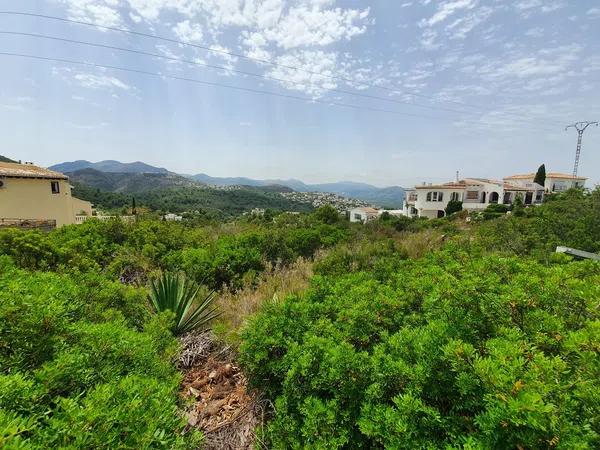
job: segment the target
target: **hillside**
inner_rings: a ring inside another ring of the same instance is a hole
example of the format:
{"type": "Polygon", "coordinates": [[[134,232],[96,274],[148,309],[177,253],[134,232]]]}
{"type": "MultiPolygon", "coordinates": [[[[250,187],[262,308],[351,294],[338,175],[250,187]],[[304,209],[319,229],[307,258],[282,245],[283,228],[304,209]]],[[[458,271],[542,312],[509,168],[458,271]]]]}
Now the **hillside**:
{"type": "Polygon", "coordinates": [[[86,168],[70,172],[62,172],[69,176],[71,181],[75,183],[82,184],[105,191],[111,192],[136,193],[176,186],[183,186],[187,187],[200,185],[199,183],[184,177],[166,172],[164,173],[128,173],[108,172],[90,168],[86,168]]]}
{"type": "Polygon", "coordinates": [[[85,160],[79,160],[75,161],[59,163],[48,168],[62,173],[69,172],[74,172],[83,169],[93,169],[104,172],[131,173],[154,173],[167,174],[169,173],[168,169],[155,167],[139,161],[128,163],[124,163],[114,160],[107,160],[96,162],[96,163],[85,160]]]}
{"type": "Polygon", "coordinates": [[[74,195],[82,199],[90,201],[99,208],[114,210],[130,206],[134,196],[138,206],[144,206],[154,211],[182,213],[180,212],[196,212],[213,217],[228,217],[238,215],[256,208],[292,211],[307,212],[313,209],[311,205],[291,199],[284,198],[280,192],[287,192],[288,188],[278,186],[250,187],[241,186],[222,188],[209,187],[175,174],[167,174],[149,173],[141,174],[101,172],[90,168],[67,173],[74,188],[74,195]]]}
{"type": "Polygon", "coordinates": [[[14,163],[18,162],[7,157],[0,155],[0,162],[14,163]]]}
{"type": "MultiPolygon", "coordinates": [[[[297,192],[319,192],[330,193],[349,198],[361,200],[375,206],[395,208],[401,208],[404,198],[404,188],[397,186],[381,188],[369,184],[349,181],[315,184],[308,184],[296,179],[255,179],[244,177],[213,177],[203,173],[193,175],[180,174],[180,176],[204,184],[215,186],[233,186],[266,187],[271,191],[278,191],[273,186],[285,187],[297,192]]],[[[112,160],[101,161],[96,163],[85,160],[80,160],[69,162],[64,162],[51,166],[50,169],[65,173],[77,172],[83,169],[93,169],[97,171],[110,173],[131,174],[153,173],[176,176],[176,174],[164,168],[155,167],[142,162],[124,163],[112,160]]]]}
{"type": "Polygon", "coordinates": [[[241,177],[213,177],[206,174],[191,175],[190,178],[203,183],[218,186],[241,185],[255,186],[276,185],[286,186],[298,192],[320,192],[331,193],[350,198],[361,200],[377,206],[397,208],[401,208],[404,198],[404,189],[398,186],[379,188],[370,184],[348,181],[330,183],[314,184],[308,184],[296,179],[266,179],[264,180],[241,177]]]}

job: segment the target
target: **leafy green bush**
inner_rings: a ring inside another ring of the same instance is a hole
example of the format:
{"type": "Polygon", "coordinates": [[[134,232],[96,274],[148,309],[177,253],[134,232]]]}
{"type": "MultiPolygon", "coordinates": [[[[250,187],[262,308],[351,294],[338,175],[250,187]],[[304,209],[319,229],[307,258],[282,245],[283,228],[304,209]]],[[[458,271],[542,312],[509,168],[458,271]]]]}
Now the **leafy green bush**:
{"type": "Polygon", "coordinates": [[[448,249],[414,261],[402,260],[398,269],[377,277],[372,273],[356,273],[314,278],[311,289],[302,296],[268,304],[243,333],[241,358],[251,383],[264,389],[275,402],[275,416],[265,433],[274,448],[520,448],[597,448],[600,444],[600,357],[596,348],[600,338],[600,319],[597,308],[600,297],[600,264],[583,262],[545,266],[534,261],[465,252],[450,245],[448,249]]]}
{"type": "Polygon", "coordinates": [[[462,201],[456,200],[450,200],[447,205],[445,209],[445,212],[447,216],[448,216],[455,213],[460,211],[463,209],[463,205],[462,201]]]}
{"type": "Polygon", "coordinates": [[[196,434],[180,435],[185,423],[177,414],[177,389],[180,377],[171,363],[178,345],[169,331],[175,317],[169,313],[151,316],[146,305],[145,292],[110,281],[99,275],[89,273],[72,275],[25,271],[12,267],[3,256],[0,262],[0,398],[0,447],[5,448],[187,448],[199,439],[196,434]]]}
{"type": "Polygon", "coordinates": [[[521,255],[529,254],[546,261],[558,245],[572,247],[591,252],[600,252],[600,187],[590,193],[586,193],[580,190],[572,190],[556,196],[553,200],[538,206],[527,208],[527,214],[522,216],[516,216],[513,207],[513,214],[503,220],[489,221],[477,228],[477,242],[487,250],[514,253],[521,255]]]}

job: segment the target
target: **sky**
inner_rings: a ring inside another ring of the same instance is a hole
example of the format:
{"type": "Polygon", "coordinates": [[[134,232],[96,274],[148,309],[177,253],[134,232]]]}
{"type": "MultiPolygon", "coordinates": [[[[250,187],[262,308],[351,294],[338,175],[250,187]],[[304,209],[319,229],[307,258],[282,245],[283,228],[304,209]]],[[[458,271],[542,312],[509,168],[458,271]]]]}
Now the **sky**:
{"type": "MultiPolygon", "coordinates": [[[[46,166],[65,161],[114,159],[126,162],[139,160],[180,173],[261,178],[297,178],[307,182],[360,181],[382,186],[448,181],[456,176],[496,178],[534,171],[544,162],[548,171],[571,173],[578,133],[564,128],[575,121],[600,120],[600,0],[581,0],[59,0],[0,0],[0,154],[46,166]],[[51,18],[6,12],[45,15],[51,18]]],[[[600,127],[590,127],[584,134],[579,174],[589,177],[589,185],[600,183],[600,127]]]]}

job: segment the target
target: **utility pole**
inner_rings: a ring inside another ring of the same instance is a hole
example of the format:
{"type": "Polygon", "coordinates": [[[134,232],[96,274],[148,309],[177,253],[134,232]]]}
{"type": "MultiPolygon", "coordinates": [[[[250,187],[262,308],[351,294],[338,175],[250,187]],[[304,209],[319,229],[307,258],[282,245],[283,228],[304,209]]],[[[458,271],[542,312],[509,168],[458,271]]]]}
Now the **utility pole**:
{"type": "MultiPolygon", "coordinates": [[[[598,126],[598,122],[581,121],[583,122],[577,122],[571,125],[569,125],[564,129],[567,130],[570,128],[574,128],[578,133],[578,137],[576,153],[573,172],[573,177],[576,177],[577,175],[582,143],[582,137],[584,132],[588,126],[593,125],[598,126]]],[[[575,181],[573,179],[573,184],[575,181]]]]}

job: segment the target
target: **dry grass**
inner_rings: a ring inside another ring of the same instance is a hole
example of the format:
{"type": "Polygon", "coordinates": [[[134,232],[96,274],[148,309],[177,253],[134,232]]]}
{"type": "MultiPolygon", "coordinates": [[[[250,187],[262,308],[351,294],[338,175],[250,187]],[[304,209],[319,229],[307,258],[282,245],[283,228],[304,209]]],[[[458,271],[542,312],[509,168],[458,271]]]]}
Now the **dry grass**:
{"type": "Polygon", "coordinates": [[[313,261],[300,258],[290,266],[282,267],[273,267],[262,274],[258,281],[248,284],[238,291],[224,290],[215,301],[222,314],[215,328],[217,334],[228,342],[236,343],[240,332],[247,318],[257,312],[264,301],[282,299],[289,295],[303,291],[308,287],[312,272],[313,261]]]}
{"type": "Polygon", "coordinates": [[[418,232],[406,232],[402,233],[395,239],[397,243],[398,247],[406,251],[409,258],[414,259],[420,258],[431,252],[440,248],[448,237],[441,231],[437,229],[426,229],[418,232]]]}

